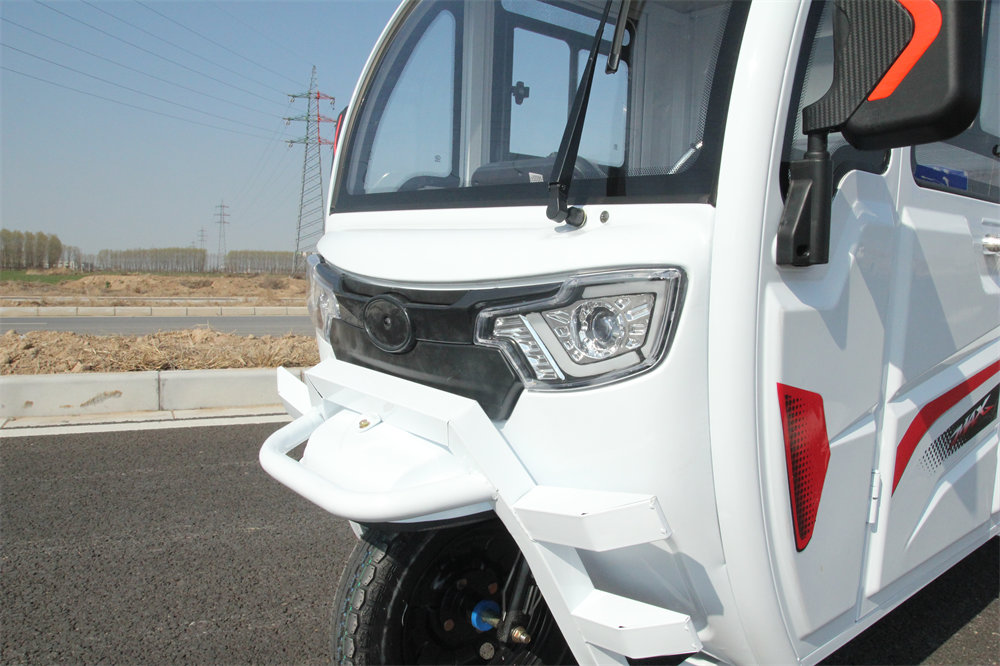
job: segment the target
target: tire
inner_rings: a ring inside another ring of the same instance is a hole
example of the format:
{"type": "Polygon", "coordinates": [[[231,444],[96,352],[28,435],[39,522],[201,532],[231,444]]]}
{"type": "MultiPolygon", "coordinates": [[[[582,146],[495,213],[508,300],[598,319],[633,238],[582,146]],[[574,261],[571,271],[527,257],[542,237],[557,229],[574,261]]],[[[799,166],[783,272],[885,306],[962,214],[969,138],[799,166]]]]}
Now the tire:
{"type": "Polygon", "coordinates": [[[332,658],[336,664],[482,664],[489,663],[546,664],[573,663],[573,657],[540,594],[532,592],[536,604],[525,627],[532,638],[528,645],[506,645],[498,642],[496,628],[483,632],[476,629],[470,620],[473,608],[484,599],[503,604],[504,590],[519,554],[516,545],[498,520],[471,525],[423,532],[390,533],[378,530],[367,531],[354,550],[341,577],[333,606],[332,658]]]}

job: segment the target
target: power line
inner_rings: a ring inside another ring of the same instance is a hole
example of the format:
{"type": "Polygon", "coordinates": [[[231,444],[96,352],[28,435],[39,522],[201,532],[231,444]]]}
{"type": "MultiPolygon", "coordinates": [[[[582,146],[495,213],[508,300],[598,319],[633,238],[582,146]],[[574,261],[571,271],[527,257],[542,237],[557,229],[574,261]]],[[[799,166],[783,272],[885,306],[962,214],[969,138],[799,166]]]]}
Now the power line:
{"type": "MultiPolygon", "coordinates": [[[[156,39],[187,54],[244,79],[259,86],[278,92],[278,90],[266,84],[252,78],[239,71],[226,66],[177,44],[155,33],[118,16],[85,0],[80,0],[84,4],[132,28],[156,39]]],[[[155,13],[160,14],[151,8],[146,7],[155,13]]]]}
{"type": "Polygon", "coordinates": [[[0,17],[2,21],[44,38],[93,57],[139,74],[188,91],[259,114],[274,117],[273,114],[237,102],[213,95],[144,71],[74,45],[13,21],[4,17],[0,17]]]}
{"type": "Polygon", "coordinates": [[[241,24],[258,35],[289,54],[306,62],[310,62],[311,58],[289,48],[266,33],[259,30],[235,14],[229,11],[218,2],[212,2],[211,4],[218,10],[228,16],[233,20],[241,24]]]}
{"type": "MultiPolygon", "coordinates": [[[[263,170],[266,162],[268,160],[278,144],[275,140],[264,147],[253,168],[246,182],[235,197],[236,201],[241,201],[248,190],[250,190],[263,170]]],[[[280,131],[280,128],[273,133],[272,138],[277,138],[280,131]]],[[[257,188],[256,196],[260,194],[259,188],[257,188]]],[[[294,100],[290,100],[289,107],[290,107],[294,100]]]]}
{"type": "Polygon", "coordinates": [[[213,129],[271,141],[274,137],[266,137],[235,129],[218,126],[137,105],[73,87],[30,74],[2,65],[0,70],[6,71],[15,74],[54,86],[123,106],[185,122],[213,129]]]}
{"type": "Polygon", "coordinates": [[[266,71],[286,79],[294,83],[294,81],[283,74],[257,62],[233,50],[174,19],[154,9],[140,0],[133,0],[139,5],[173,23],[212,44],[266,71]]]}
{"type": "Polygon", "coordinates": [[[143,52],[182,68],[186,70],[214,81],[218,83],[275,104],[281,104],[273,99],[205,73],[138,45],[132,42],[59,10],[39,0],[33,0],[38,4],[50,10],[67,18],[143,52]]]}
{"type": "Polygon", "coordinates": [[[269,172],[255,188],[251,197],[242,205],[246,210],[258,211],[269,205],[271,209],[280,204],[275,199],[294,195],[298,189],[299,183],[291,178],[291,172],[285,168],[287,161],[291,154],[290,150],[284,153],[273,165],[269,172]]]}
{"type": "MultiPolygon", "coordinates": [[[[140,95],[146,96],[161,102],[177,106],[194,112],[213,117],[217,117],[217,115],[191,106],[169,100],[165,98],[138,90],[83,71],[68,66],[9,45],[0,43],[3,47],[67,70],[102,82],[140,95]]],[[[271,131],[267,128],[261,127],[240,121],[234,120],[228,120],[230,122],[263,131],[271,131]]]]}

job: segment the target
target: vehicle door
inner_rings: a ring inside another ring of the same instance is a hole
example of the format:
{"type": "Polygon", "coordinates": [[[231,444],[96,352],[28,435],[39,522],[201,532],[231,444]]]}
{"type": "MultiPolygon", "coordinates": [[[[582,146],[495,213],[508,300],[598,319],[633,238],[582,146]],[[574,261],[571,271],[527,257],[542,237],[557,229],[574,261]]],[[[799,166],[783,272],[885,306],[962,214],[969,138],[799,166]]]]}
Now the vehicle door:
{"type": "MultiPolygon", "coordinates": [[[[829,263],[803,267],[776,265],[777,220],[770,217],[761,262],[762,283],[759,346],[761,409],[764,427],[760,447],[773,562],[790,634],[799,641],[798,652],[805,657],[854,625],[864,563],[870,488],[877,441],[877,408],[881,404],[885,345],[890,328],[891,251],[896,224],[894,193],[898,168],[887,151],[858,151],[839,134],[829,135],[834,177],[829,263]]],[[[811,3],[791,93],[780,173],[782,198],[787,188],[787,164],[804,154],[807,140],[801,129],[802,109],[826,93],[833,78],[833,23],[830,3],[811,3]]],[[[770,210],[776,219],[781,210],[770,210]]]]}
{"type": "Polygon", "coordinates": [[[911,592],[986,538],[998,512],[997,471],[997,400],[1000,389],[1000,264],[994,241],[1000,234],[1000,158],[998,154],[1000,3],[989,2],[982,104],[978,118],[968,130],[951,140],[905,149],[897,196],[898,227],[893,258],[893,288],[878,469],[882,487],[876,525],[871,537],[865,595],[877,606],[911,592]]]}

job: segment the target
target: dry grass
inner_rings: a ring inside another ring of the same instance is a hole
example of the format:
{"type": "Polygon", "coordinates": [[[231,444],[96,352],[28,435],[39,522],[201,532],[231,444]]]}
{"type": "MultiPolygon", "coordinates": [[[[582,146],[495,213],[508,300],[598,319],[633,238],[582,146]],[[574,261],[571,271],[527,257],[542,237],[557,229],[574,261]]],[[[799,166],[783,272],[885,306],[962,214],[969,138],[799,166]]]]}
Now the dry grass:
{"type": "Polygon", "coordinates": [[[83,306],[188,304],[251,305],[304,305],[306,297],[307,282],[302,276],[252,275],[233,275],[185,276],[138,274],[92,274],[56,283],[51,282],[16,280],[0,281],[0,305],[70,305],[83,306]]]}
{"type": "MultiPolygon", "coordinates": [[[[11,332],[0,336],[0,375],[81,372],[123,372],[153,370],[292,367],[310,366],[319,362],[316,341],[310,336],[240,336],[200,328],[138,336],[100,336],[48,331],[34,331],[22,334],[11,332]]],[[[56,283],[59,271],[49,271],[42,275],[46,280],[0,280],[0,305],[164,305],[170,303],[190,305],[222,304],[285,305],[305,305],[307,282],[301,277],[266,275],[189,275],[171,276],[140,274],[92,274],[56,283]]]]}
{"type": "Polygon", "coordinates": [[[138,336],[100,336],[48,331],[34,331],[22,334],[10,331],[0,337],[0,375],[14,375],[77,372],[121,372],[153,370],[245,368],[298,367],[315,365],[319,359],[315,340],[308,336],[242,336],[205,329],[195,329],[138,336]]]}

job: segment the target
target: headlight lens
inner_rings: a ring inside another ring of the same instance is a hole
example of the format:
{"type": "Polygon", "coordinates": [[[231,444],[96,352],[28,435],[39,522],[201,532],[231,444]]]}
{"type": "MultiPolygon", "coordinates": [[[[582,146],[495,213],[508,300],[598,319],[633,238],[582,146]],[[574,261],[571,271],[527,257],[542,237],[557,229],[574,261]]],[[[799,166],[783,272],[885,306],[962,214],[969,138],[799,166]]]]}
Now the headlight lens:
{"type": "Polygon", "coordinates": [[[573,360],[578,363],[591,363],[620,355],[641,347],[649,333],[649,322],[655,300],[655,293],[621,295],[613,298],[590,299],[576,302],[566,308],[542,312],[543,318],[573,360]]]}
{"type": "Polygon", "coordinates": [[[553,390],[597,385],[621,379],[651,369],[665,355],[678,309],[683,285],[683,275],[679,269],[623,271],[578,276],[568,279],[553,298],[520,305],[485,309],[478,315],[475,343],[501,349],[528,389],[553,390]]]}
{"type": "Polygon", "coordinates": [[[312,254],[307,259],[309,281],[307,302],[308,310],[315,327],[320,333],[323,339],[329,338],[331,324],[334,319],[341,319],[341,313],[339,304],[334,294],[333,287],[321,277],[317,268],[321,261],[320,255],[312,254]]]}

